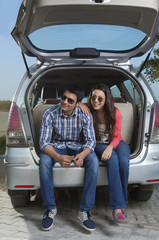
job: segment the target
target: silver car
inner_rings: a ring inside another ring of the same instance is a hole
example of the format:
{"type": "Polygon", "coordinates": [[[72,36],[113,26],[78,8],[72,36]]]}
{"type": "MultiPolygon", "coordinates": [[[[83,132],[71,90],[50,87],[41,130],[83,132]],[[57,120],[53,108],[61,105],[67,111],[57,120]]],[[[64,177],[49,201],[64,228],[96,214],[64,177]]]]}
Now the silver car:
{"type": "MultiPolygon", "coordinates": [[[[122,136],[131,148],[129,186],[130,196],[137,201],[147,201],[151,197],[155,184],[159,183],[159,103],[156,99],[140,69],[135,68],[130,61],[133,57],[141,56],[153,47],[159,38],[159,0],[140,0],[136,1],[132,0],[65,0],[23,0],[18,15],[16,24],[12,32],[13,37],[21,49],[26,68],[26,72],[23,77],[15,94],[10,111],[7,135],[7,146],[5,162],[7,173],[7,186],[13,207],[29,205],[30,197],[40,189],[39,176],[39,130],[42,113],[50,106],[59,103],[61,95],[68,84],[76,84],[82,86],[85,90],[85,102],[91,88],[97,83],[104,83],[109,86],[115,99],[115,105],[121,111],[122,119],[122,136]],[[26,56],[37,57],[37,62],[29,68],[27,64],[26,56]]],[[[72,162],[72,166],[65,170],[58,163],[54,169],[54,187],[79,187],[83,185],[84,168],[75,168],[72,162]]],[[[98,182],[98,186],[107,186],[106,169],[100,162],[98,182]]]]}

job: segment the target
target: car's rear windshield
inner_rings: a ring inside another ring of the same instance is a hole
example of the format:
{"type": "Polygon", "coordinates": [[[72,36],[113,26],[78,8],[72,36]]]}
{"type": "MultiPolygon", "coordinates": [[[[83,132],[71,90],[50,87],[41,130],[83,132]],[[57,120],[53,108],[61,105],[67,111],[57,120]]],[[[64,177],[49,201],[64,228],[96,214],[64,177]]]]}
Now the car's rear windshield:
{"type": "Polygon", "coordinates": [[[28,37],[32,44],[38,48],[42,50],[52,51],[63,50],[70,50],[76,48],[95,48],[99,50],[108,51],[126,51],[134,48],[138,46],[143,40],[146,36],[145,33],[137,29],[129,27],[112,25],[92,24],[66,24],[64,25],[57,25],[45,27],[31,33],[28,37]]]}

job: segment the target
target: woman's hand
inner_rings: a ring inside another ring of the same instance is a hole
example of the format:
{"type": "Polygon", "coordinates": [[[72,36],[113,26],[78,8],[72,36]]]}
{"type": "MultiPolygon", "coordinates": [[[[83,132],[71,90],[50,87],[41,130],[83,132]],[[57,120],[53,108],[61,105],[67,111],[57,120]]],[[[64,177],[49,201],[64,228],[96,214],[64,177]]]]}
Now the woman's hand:
{"type": "Polygon", "coordinates": [[[79,106],[83,113],[87,116],[90,114],[90,110],[84,103],[78,102],[77,106],[79,106]]]}
{"type": "Polygon", "coordinates": [[[109,144],[103,153],[101,157],[101,161],[105,161],[109,159],[111,157],[113,149],[114,148],[113,145],[109,144]]]}

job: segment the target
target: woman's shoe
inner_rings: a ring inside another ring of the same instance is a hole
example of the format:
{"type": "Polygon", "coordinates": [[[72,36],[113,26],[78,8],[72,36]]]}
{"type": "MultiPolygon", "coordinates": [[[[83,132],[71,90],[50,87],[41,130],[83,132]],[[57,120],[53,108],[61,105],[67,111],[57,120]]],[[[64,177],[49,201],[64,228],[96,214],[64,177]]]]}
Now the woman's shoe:
{"type": "Polygon", "coordinates": [[[114,210],[112,213],[114,221],[118,223],[125,223],[125,217],[121,211],[121,213],[117,213],[115,216],[114,212],[114,210]]]}
{"type": "Polygon", "coordinates": [[[125,215],[125,210],[123,209],[121,209],[121,212],[124,216],[125,217],[126,213],[125,215]]]}

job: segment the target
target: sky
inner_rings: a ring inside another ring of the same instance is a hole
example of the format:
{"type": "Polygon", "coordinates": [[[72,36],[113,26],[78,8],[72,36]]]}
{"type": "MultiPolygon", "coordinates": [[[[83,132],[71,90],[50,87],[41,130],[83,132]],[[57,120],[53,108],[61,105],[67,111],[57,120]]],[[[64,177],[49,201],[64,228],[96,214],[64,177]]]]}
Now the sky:
{"type": "MultiPolygon", "coordinates": [[[[26,71],[26,69],[22,58],[21,51],[14,39],[12,38],[11,33],[15,25],[18,12],[22,0],[0,0],[0,52],[1,56],[0,61],[0,81],[1,85],[0,90],[0,100],[12,100],[19,83],[21,80],[23,76],[26,71]]],[[[28,57],[27,60],[29,64],[30,65],[34,63],[35,63],[35,58],[28,57]]]]}
{"type": "MultiPolygon", "coordinates": [[[[12,100],[19,83],[21,80],[26,70],[22,57],[20,48],[18,46],[14,40],[11,35],[11,31],[12,31],[15,25],[18,12],[22,0],[0,0],[0,52],[1,56],[0,61],[0,84],[1,82],[0,91],[0,100],[12,100]]],[[[145,57],[146,59],[146,54],[142,57],[133,59],[132,62],[134,65],[139,66],[141,62],[145,57]]],[[[159,92],[159,83],[156,83],[151,85],[151,86],[154,90],[156,94],[159,92]]],[[[35,58],[27,57],[27,62],[29,66],[35,63],[35,58]]],[[[157,43],[155,47],[159,47],[159,43],[157,43]]]]}

